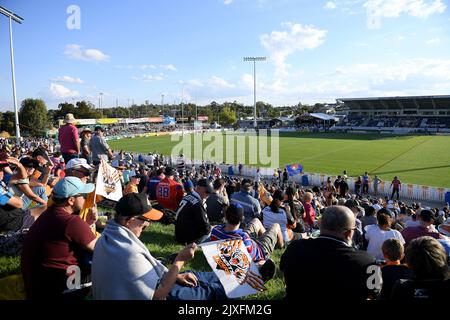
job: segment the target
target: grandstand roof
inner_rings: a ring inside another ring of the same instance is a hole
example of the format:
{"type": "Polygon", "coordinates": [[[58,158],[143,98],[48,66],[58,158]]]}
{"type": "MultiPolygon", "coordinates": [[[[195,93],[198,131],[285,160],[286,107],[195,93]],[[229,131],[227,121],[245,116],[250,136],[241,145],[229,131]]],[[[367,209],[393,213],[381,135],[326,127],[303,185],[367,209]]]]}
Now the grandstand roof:
{"type": "Polygon", "coordinates": [[[450,109],[450,95],[440,95],[438,96],[415,96],[393,97],[350,98],[341,98],[335,100],[339,103],[343,103],[351,109],[450,109]]]}
{"type": "Polygon", "coordinates": [[[327,115],[329,114],[321,113],[310,113],[305,116],[308,116],[316,118],[327,121],[338,121],[339,119],[333,116],[327,115]]]}

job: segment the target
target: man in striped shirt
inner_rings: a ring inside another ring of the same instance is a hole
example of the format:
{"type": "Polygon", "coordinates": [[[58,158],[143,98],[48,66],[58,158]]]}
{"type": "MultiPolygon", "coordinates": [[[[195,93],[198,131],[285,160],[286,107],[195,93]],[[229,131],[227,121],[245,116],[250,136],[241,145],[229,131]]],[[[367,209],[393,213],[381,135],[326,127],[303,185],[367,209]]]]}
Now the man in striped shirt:
{"type": "Polygon", "coordinates": [[[281,235],[281,230],[279,225],[275,224],[266,230],[258,219],[253,219],[244,230],[239,228],[244,216],[244,208],[239,204],[231,204],[226,210],[225,215],[226,223],[215,227],[211,230],[210,241],[230,239],[242,239],[253,261],[261,265],[268,259],[275,248],[276,245],[281,246],[278,242],[279,234],[281,235]]]}
{"type": "Polygon", "coordinates": [[[177,170],[180,175],[184,175],[184,172],[186,165],[183,154],[180,154],[180,155],[176,162],[177,170]]]}

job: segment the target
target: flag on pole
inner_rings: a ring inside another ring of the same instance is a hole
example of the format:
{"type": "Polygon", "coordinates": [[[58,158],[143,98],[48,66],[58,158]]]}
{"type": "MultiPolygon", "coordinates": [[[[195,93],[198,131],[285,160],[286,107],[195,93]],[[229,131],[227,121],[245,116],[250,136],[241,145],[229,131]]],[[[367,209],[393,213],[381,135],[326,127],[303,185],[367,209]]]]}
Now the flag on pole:
{"type": "Polygon", "coordinates": [[[289,176],[293,176],[302,173],[302,169],[303,169],[301,164],[297,163],[297,164],[286,165],[286,169],[289,175],[289,176]]]}
{"type": "Polygon", "coordinates": [[[265,290],[264,282],[255,263],[254,263],[243,242],[242,239],[228,239],[204,243],[200,245],[207,260],[214,272],[218,277],[225,290],[225,292],[228,298],[237,298],[258,293],[265,290]]]}
{"type": "Polygon", "coordinates": [[[95,194],[102,196],[107,199],[115,201],[119,201],[122,196],[122,186],[120,178],[120,173],[115,169],[109,165],[106,161],[102,160],[99,166],[97,179],[96,183],[96,187],[95,194]]]}

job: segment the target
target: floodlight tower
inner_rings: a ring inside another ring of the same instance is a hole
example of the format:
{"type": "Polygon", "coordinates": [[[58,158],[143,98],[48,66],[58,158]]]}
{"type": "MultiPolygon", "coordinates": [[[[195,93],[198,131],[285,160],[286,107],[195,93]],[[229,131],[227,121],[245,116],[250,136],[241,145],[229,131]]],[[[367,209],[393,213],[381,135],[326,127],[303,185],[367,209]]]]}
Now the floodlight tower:
{"type": "Polygon", "coordinates": [[[254,128],[257,129],[257,121],[256,116],[257,118],[256,107],[256,62],[259,61],[266,61],[266,57],[243,57],[244,61],[252,61],[254,65],[254,128]]]}
{"type": "Polygon", "coordinates": [[[11,71],[12,77],[13,99],[15,114],[16,139],[16,143],[20,145],[20,131],[18,111],[16,91],[15,78],[14,52],[13,44],[12,25],[13,20],[18,23],[21,24],[24,19],[1,6],[0,5],[0,13],[7,17],[9,20],[9,25],[10,47],[11,71]]]}

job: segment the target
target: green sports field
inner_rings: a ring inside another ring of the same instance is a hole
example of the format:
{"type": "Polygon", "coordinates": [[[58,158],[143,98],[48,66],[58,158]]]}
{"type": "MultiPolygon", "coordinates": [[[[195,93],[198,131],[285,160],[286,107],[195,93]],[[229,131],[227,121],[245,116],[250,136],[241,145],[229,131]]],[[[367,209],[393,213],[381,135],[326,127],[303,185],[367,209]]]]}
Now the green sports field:
{"type": "MultiPolygon", "coordinates": [[[[315,134],[299,133],[281,133],[279,141],[279,160],[280,166],[297,162],[302,164],[305,172],[313,172],[337,175],[346,169],[349,176],[362,175],[367,170],[372,176],[376,174],[383,180],[391,180],[396,174],[402,182],[441,187],[450,187],[450,136],[390,136],[375,134],[346,134],[324,133],[315,134]]],[[[142,153],[155,152],[166,154],[172,154],[172,148],[179,142],[172,142],[170,136],[160,136],[162,137],[132,138],[109,141],[110,146],[115,150],[123,150],[142,153]]],[[[249,152],[249,139],[240,153],[235,149],[234,163],[241,162],[242,158],[236,158],[236,156],[246,157],[244,163],[249,164],[249,155],[256,152],[249,152]]],[[[213,143],[210,142],[203,142],[204,149],[213,143]]],[[[224,143],[224,150],[228,146],[224,143]]],[[[242,142],[237,144],[242,146],[242,142]]]]}

